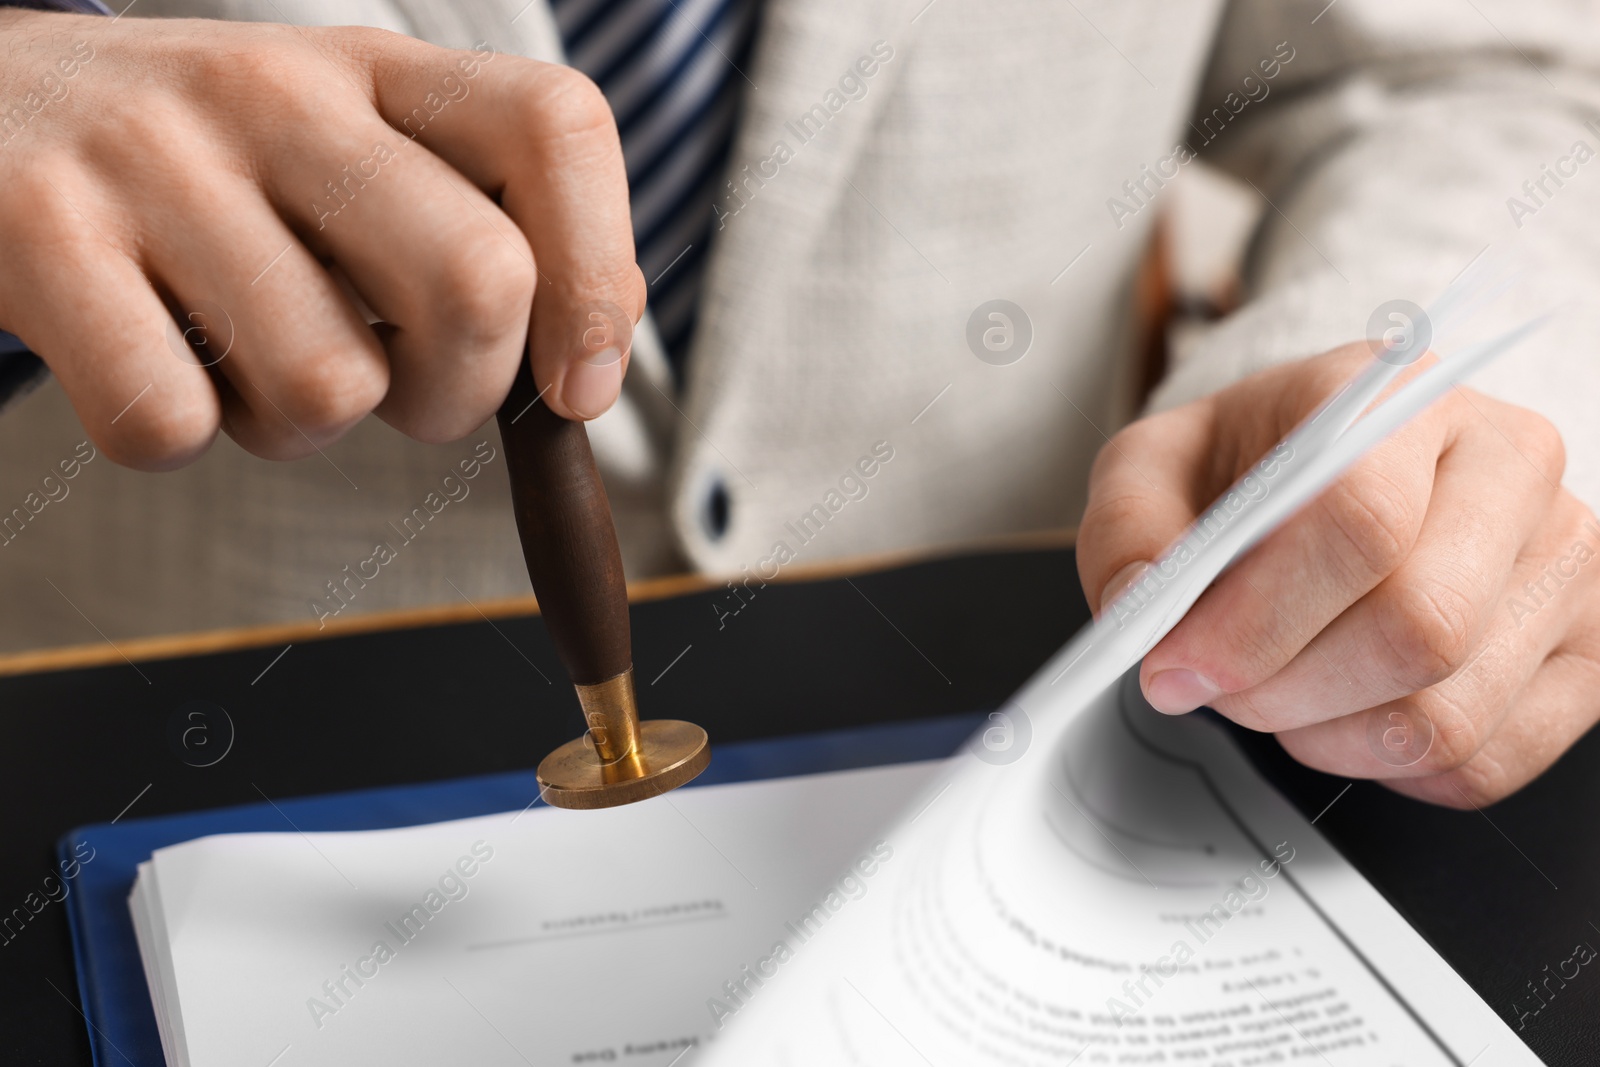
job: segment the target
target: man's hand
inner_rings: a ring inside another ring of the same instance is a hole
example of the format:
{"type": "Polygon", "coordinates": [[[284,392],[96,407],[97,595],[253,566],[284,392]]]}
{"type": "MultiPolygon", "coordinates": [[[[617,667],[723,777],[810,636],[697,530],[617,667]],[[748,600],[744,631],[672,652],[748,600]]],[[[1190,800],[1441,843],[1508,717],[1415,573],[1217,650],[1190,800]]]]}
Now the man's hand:
{"type": "Polygon", "coordinates": [[[116,461],[148,470],[181,466],[206,450],[220,426],[256,455],[292,459],[334,440],[371,411],[411,437],[435,443],[464,436],[494,414],[530,341],[534,375],[552,409],[565,417],[594,418],[618,396],[632,324],[642,315],[646,289],[634,261],[626,179],[611,111],[593,83],[567,68],[482,51],[449,51],[384,31],[88,17],[9,10],[0,14],[0,241],[0,326],[28,342],[58,378],[95,443],[116,461]]]}
{"type": "MultiPolygon", "coordinates": [[[[1458,388],[1373,452],[1324,494],[1220,577],[1144,662],[1140,677],[1147,699],[1161,711],[1178,714],[1205,705],[1252,729],[1274,732],[1295,759],[1328,773],[1381,780],[1399,793],[1462,808],[1503,799],[1539,774],[1600,717],[1600,523],[1560,485],[1565,460],[1560,435],[1543,417],[1458,388]]],[[[1097,458],[1078,544],[1079,573],[1091,604],[1103,606],[1185,529],[1198,513],[1372,356],[1364,342],[1255,375],[1204,400],[1136,422],[1119,433],[1097,458]]]]}

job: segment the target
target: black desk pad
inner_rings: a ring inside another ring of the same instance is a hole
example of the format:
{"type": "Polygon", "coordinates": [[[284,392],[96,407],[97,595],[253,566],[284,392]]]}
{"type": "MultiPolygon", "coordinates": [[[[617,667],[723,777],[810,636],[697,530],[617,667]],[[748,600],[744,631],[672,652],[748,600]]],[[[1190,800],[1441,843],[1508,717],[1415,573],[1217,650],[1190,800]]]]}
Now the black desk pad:
{"type": "MultiPolygon", "coordinates": [[[[550,747],[582,731],[577,705],[539,619],[515,618],[367,634],[175,659],[0,679],[0,807],[7,858],[0,870],[0,919],[13,912],[55,872],[53,842],[71,827],[129,814],[148,815],[532,767],[550,747]]],[[[1051,549],[952,557],[849,578],[704,592],[634,606],[635,667],[646,716],[692,719],[727,741],[995,708],[1088,618],[1069,550],[1051,549]]],[[[1239,732],[1259,767],[1310,817],[1338,799],[1317,824],[1547,1063],[1572,1066],[1600,1063],[1600,967],[1584,966],[1534,1015],[1522,1015],[1580,941],[1600,948],[1600,733],[1592,732],[1537,784],[1482,813],[1431,809],[1368,784],[1323,776],[1292,764],[1272,740],[1239,732]]],[[[24,925],[0,933],[0,1060],[7,1064],[90,1064],[90,1053],[78,1004],[64,907],[50,902],[24,925]]]]}

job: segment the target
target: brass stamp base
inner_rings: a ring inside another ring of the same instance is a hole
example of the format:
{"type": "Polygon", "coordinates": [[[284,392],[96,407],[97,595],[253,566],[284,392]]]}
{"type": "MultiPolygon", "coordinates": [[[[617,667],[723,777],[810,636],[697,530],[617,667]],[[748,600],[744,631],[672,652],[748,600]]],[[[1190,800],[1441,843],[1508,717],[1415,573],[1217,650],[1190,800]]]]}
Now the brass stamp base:
{"type": "Polygon", "coordinates": [[[576,686],[590,726],[588,733],[560,746],[541,761],[537,773],[543,800],[556,807],[590,809],[628,804],[662,794],[691,781],[709,765],[710,751],[706,731],[691,723],[674,720],[638,720],[631,670],[600,684],[576,686]]]}
{"type": "Polygon", "coordinates": [[[590,809],[632,803],[665,793],[696,778],[710,762],[710,751],[707,733],[697,725],[677,720],[646,720],[639,724],[639,748],[632,754],[612,763],[602,763],[587,735],[571,740],[551,753],[540,763],[537,774],[543,800],[556,807],[590,809]]]}

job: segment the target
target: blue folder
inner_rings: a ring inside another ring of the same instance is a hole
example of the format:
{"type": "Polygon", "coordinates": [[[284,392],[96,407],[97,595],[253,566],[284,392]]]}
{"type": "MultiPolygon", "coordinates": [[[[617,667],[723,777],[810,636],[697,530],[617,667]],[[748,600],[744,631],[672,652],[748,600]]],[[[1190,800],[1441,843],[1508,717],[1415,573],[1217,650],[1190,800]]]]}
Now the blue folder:
{"type": "MultiPolygon", "coordinates": [[[[86,843],[95,850],[90,861],[83,864],[67,904],[80,994],[96,1066],[160,1067],[165,1062],[127,903],[138,865],[161,847],[218,833],[272,831],[334,831],[390,828],[471,817],[524,808],[539,794],[533,773],[528,771],[294,799],[82,827],[63,837],[57,845],[62,860],[72,858],[75,844],[86,843]]],[[[946,757],[956,751],[984,720],[980,713],[714,746],[711,764],[693,785],[764,779],[946,757]]]]}

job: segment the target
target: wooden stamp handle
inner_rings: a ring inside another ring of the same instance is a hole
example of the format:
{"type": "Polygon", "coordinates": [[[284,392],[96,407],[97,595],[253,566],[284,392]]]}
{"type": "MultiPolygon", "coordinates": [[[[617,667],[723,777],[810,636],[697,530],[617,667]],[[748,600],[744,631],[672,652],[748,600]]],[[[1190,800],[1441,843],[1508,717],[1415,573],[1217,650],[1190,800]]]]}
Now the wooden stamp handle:
{"type": "Polygon", "coordinates": [[[514,385],[497,417],[506,455],[514,511],[528,570],[543,618],[574,684],[594,685],[616,677],[631,668],[631,637],[624,572],[611,511],[583,424],[560,417],[540,400],[525,357],[514,385]]]}

